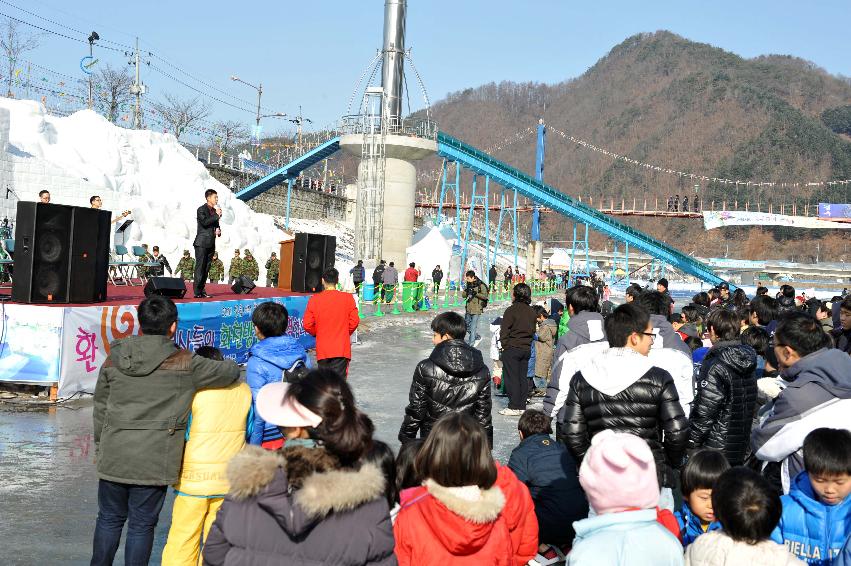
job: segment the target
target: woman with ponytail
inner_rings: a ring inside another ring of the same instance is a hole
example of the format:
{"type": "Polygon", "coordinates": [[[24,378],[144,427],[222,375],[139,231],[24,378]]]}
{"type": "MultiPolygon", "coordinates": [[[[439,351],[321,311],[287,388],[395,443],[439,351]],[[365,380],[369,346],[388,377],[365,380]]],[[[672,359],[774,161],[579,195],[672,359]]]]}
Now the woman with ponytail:
{"type": "Polygon", "coordinates": [[[228,468],[231,490],[219,511],[203,550],[204,564],[212,566],[314,564],[357,565],[395,565],[394,542],[383,473],[367,456],[373,448],[373,425],[369,417],[357,409],[351,390],[343,378],[329,370],[314,370],[297,383],[275,383],[264,386],[257,395],[256,409],[265,422],[277,425],[286,439],[283,449],[273,452],[250,445],[232,460],[228,468]]]}

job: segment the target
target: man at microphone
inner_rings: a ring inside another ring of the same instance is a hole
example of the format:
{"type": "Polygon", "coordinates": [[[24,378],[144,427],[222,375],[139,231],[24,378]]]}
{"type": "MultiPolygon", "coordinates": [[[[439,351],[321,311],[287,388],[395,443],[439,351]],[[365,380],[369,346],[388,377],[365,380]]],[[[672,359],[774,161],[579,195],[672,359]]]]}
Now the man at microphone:
{"type": "MultiPolygon", "coordinates": [[[[90,197],[90,207],[94,209],[101,209],[103,204],[102,199],[99,195],[95,195],[90,197]]],[[[111,223],[114,224],[119,222],[131,214],[131,211],[127,210],[117,215],[115,219],[111,220],[111,223]]]]}
{"type": "Polygon", "coordinates": [[[206,203],[199,207],[196,212],[197,228],[197,234],[193,243],[196,258],[193,286],[194,298],[204,298],[209,296],[205,291],[205,284],[207,280],[213,254],[215,250],[215,238],[221,235],[219,221],[223,211],[218,205],[218,196],[216,191],[208,188],[205,192],[206,203]]]}

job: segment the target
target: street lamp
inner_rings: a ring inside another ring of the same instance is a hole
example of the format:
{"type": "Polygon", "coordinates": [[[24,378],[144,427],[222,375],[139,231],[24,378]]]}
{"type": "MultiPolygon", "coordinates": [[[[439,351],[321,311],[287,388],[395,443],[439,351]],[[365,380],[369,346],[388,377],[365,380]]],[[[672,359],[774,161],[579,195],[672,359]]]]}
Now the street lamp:
{"type": "Polygon", "coordinates": [[[302,127],[304,122],[312,123],[312,120],[303,116],[301,106],[299,106],[299,115],[295,117],[290,119],[289,121],[297,125],[297,152],[301,154],[302,138],[302,127]]]}
{"type": "MultiPolygon", "coordinates": [[[[89,73],[88,82],[88,108],[91,109],[93,108],[93,82],[92,75],[93,74],[89,73]]],[[[92,63],[93,61],[93,46],[94,42],[100,39],[98,33],[93,30],[88,38],[90,49],[90,57],[92,63]]]]}

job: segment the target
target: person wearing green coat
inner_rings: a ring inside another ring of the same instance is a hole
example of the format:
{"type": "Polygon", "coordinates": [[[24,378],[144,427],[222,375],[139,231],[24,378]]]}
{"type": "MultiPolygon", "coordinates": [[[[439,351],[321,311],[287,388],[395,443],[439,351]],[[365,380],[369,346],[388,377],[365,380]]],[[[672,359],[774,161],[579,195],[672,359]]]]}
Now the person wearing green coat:
{"type": "Polygon", "coordinates": [[[212,283],[218,283],[222,281],[224,277],[224,266],[222,261],[218,257],[217,252],[214,252],[212,257],[211,264],[209,272],[209,281],[212,283]]]}
{"type": "Polygon", "coordinates": [[[256,283],[259,277],[259,267],[257,262],[251,253],[249,249],[244,249],[244,258],[242,262],[242,275],[244,275],[256,283]]]}
{"type": "Polygon", "coordinates": [[[280,263],[275,252],[272,252],[270,257],[265,264],[266,274],[266,287],[277,287],[278,283],[279,271],[280,263]]]}
{"type": "Polygon", "coordinates": [[[558,333],[557,338],[559,338],[565,334],[568,330],[568,323],[570,319],[570,315],[566,309],[561,316],[559,320],[558,329],[558,333]]]}
{"type": "Polygon", "coordinates": [[[231,261],[229,266],[228,273],[228,285],[232,285],[235,280],[240,277],[243,273],[243,261],[240,257],[240,249],[236,248],[234,254],[234,256],[231,261]]]}
{"type": "Polygon", "coordinates": [[[98,479],[98,512],[93,542],[92,564],[113,564],[125,522],[129,516],[125,552],[129,564],[149,564],[155,528],[169,485],[174,484],[179,477],[190,410],[194,395],[199,389],[227,387],[239,379],[239,367],[231,360],[217,361],[198,356],[176,346],[173,339],[177,326],[177,308],[169,298],[154,296],[141,301],[137,313],[142,334],[111,342],[109,354],[100,369],[94,394],[93,429],[98,479]]]}
{"type": "Polygon", "coordinates": [[[184,250],[182,259],[178,263],[175,272],[175,276],[179,276],[186,280],[193,280],[195,268],[195,260],[191,256],[189,250],[184,250]]]}
{"type": "MultiPolygon", "coordinates": [[[[137,256],[137,261],[141,263],[149,263],[154,262],[154,258],[149,252],[149,248],[148,244],[142,244],[141,246],[145,252],[143,254],[137,256]]],[[[143,279],[147,278],[149,270],[149,266],[138,266],[137,271],[139,278],[143,279]]]]}

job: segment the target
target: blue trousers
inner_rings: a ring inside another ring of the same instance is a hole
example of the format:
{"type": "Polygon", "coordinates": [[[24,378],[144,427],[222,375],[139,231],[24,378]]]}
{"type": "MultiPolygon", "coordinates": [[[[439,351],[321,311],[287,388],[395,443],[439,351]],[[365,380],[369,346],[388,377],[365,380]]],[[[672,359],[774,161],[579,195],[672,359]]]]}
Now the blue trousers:
{"type": "Polygon", "coordinates": [[[100,479],[98,487],[98,513],[93,543],[91,566],[112,565],[119,546],[124,523],[128,522],[125,550],[125,566],[147,566],[151,556],[155,528],[166,497],[166,486],[153,486],[124,484],[100,479]]]}
{"type": "Polygon", "coordinates": [[[481,314],[471,314],[467,313],[465,316],[465,321],[467,329],[465,340],[469,345],[473,346],[478,337],[477,330],[478,325],[481,314]]]}

